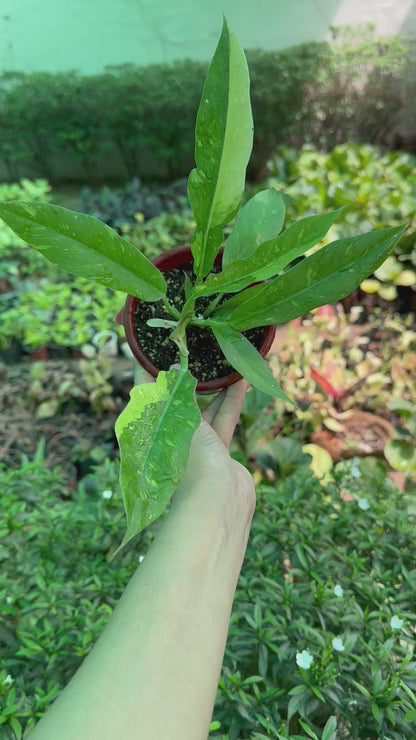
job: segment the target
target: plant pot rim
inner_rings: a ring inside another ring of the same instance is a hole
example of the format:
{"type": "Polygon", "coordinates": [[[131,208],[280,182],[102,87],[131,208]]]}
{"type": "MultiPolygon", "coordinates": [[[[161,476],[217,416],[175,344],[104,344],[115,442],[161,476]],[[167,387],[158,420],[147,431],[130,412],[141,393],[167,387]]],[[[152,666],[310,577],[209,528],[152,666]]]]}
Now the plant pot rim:
{"type": "MultiPolygon", "coordinates": [[[[146,371],[156,378],[160,369],[151,362],[142,350],[135,333],[134,318],[137,305],[140,301],[137,297],[128,295],[123,308],[118,314],[116,318],[117,323],[124,326],[126,340],[134,356],[146,371]]],[[[193,264],[193,257],[190,246],[182,246],[171,249],[159,255],[152,260],[153,264],[162,272],[187,264],[193,264]]],[[[243,377],[235,371],[228,375],[208,381],[197,381],[196,391],[200,393],[214,393],[233,384],[243,377]]],[[[264,335],[258,351],[262,357],[266,356],[274,340],[276,325],[264,326],[264,335]]],[[[223,250],[221,249],[216,257],[215,264],[220,264],[223,250]]]]}

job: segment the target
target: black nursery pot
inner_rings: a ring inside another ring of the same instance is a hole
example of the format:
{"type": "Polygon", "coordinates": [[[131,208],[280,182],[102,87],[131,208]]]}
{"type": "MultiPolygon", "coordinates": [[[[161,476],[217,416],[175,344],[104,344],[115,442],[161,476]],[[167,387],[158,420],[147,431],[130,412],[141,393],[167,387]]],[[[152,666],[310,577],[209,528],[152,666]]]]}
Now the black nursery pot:
{"type": "MultiPolygon", "coordinates": [[[[128,294],[124,307],[116,317],[117,322],[124,326],[127,342],[134,356],[147,372],[156,378],[160,370],[169,370],[172,364],[179,362],[177,346],[169,339],[170,329],[152,328],[145,324],[150,317],[173,319],[165,310],[161,301],[153,303],[144,302],[128,294]]],[[[211,331],[200,327],[191,326],[186,329],[189,354],[189,369],[197,380],[196,392],[212,393],[227,387],[241,379],[241,375],[233,370],[220,349],[211,331]]],[[[165,275],[168,287],[167,294],[169,301],[180,310],[183,304],[184,296],[183,289],[185,272],[192,272],[193,255],[189,246],[173,249],[156,257],[152,263],[162,272],[171,272],[171,276],[165,275]]],[[[272,325],[248,330],[243,333],[258,350],[262,357],[265,357],[273,342],[276,326],[272,325]]],[[[213,297],[198,299],[196,306],[203,310],[213,297]]],[[[215,259],[215,265],[220,267],[222,258],[222,249],[215,259]]]]}

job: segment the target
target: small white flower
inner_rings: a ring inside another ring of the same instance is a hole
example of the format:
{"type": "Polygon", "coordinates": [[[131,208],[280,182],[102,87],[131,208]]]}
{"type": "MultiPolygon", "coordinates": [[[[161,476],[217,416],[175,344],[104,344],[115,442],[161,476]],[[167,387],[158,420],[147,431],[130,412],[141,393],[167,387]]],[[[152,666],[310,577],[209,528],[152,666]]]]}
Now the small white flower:
{"type": "Polygon", "coordinates": [[[341,586],[337,584],[338,585],[335,585],[333,590],[336,597],[342,597],[344,592],[341,586]]]}
{"type": "Polygon", "coordinates": [[[351,473],[352,477],[357,479],[360,478],[361,478],[361,472],[356,461],[354,461],[351,467],[351,473]]]}
{"type": "Polygon", "coordinates": [[[368,510],[370,507],[367,498],[361,498],[359,499],[358,500],[358,505],[361,510],[368,510]]]}
{"type": "Polygon", "coordinates": [[[333,649],[339,652],[343,652],[345,649],[342,639],[338,637],[336,637],[332,639],[332,645],[333,649]]]}
{"type": "Polygon", "coordinates": [[[10,685],[13,681],[13,679],[11,675],[9,674],[5,677],[4,681],[4,685],[10,685]]]}
{"type": "Polygon", "coordinates": [[[143,555],[139,555],[138,560],[139,564],[144,560],[145,556],[143,555]]]}
{"type": "Polygon", "coordinates": [[[301,652],[296,653],[296,662],[299,667],[308,670],[313,662],[313,657],[308,650],[304,650],[301,652]]]}
{"type": "Polygon", "coordinates": [[[404,623],[404,621],[395,615],[391,618],[390,623],[392,630],[397,630],[402,628],[404,623]]]}
{"type": "Polygon", "coordinates": [[[112,490],[108,489],[107,489],[102,492],[102,497],[107,500],[112,498],[113,493],[112,490]]]}

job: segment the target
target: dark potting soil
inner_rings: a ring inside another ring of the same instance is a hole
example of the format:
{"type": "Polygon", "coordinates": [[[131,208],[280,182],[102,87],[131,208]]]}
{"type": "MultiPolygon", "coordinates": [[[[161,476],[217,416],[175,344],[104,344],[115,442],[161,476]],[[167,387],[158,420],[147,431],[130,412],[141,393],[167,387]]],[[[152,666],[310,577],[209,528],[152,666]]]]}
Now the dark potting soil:
{"type": "MultiPolygon", "coordinates": [[[[173,319],[164,308],[162,300],[154,303],[140,302],[137,306],[135,317],[135,329],[137,338],[142,350],[153,364],[161,370],[169,370],[172,364],[179,362],[179,355],[177,345],[169,339],[170,329],[148,327],[146,321],[151,318],[173,319]]],[[[189,354],[188,360],[190,372],[200,381],[205,381],[225,377],[234,371],[218,345],[212,332],[208,329],[195,326],[189,326],[186,331],[189,354]]],[[[192,276],[193,272],[192,265],[188,264],[163,272],[167,285],[167,298],[180,312],[184,302],[184,292],[185,272],[192,276]]],[[[257,327],[241,333],[258,349],[265,333],[263,327],[257,327]]],[[[195,309],[197,313],[203,313],[214,296],[199,298],[196,302],[195,309]]],[[[225,294],[219,303],[223,302],[233,294],[225,294]]],[[[214,268],[211,272],[218,272],[219,268],[214,268]]]]}

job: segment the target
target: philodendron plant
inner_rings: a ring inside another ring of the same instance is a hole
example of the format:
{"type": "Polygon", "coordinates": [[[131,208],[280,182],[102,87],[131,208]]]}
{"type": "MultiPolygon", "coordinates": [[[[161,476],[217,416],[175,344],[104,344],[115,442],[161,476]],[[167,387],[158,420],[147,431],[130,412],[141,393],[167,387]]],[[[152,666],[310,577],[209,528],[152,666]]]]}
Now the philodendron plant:
{"type": "Polygon", "coordinates": [[[169,328],[171,341],[178,346],[180,366],[159,373],[156,382],[133,387],[128,405],[115,424],[121,452],[121,485],[127,516],[127,530],[121,546],[163,512],[185,471],[192,437],[200,422],[200,411],[195,396],[196,380],[188,370],[187,326],[196,325],[211,331],[231,366],[257,388],[270,395],[288,400],[262,357],[242,333],[251,328],[285,323],[319,306],[347,296],[386,259],[405,228],[386,228],[335,241],[310,253],[302,260],[297,259],[320,242],[341,211],[301,219],[282,232],[285,214],[284,202],[274,189],[262,190],[242,207],[246,168],[252,147],[253,127],[249,93],[249,75],[244,51],[224,20],[221,36],[207,75],[196,122],[195,166],[188,179],[188,195],[196,226],[191,244],[194,276],[186,281],[185,298],[180,311],[168,301],[164,275],[129,242],[92,217],[47,204],[9,201],[0,205],[0,216],[18,235],[63,269],[152,303],[160,301],[171,317],[149,319],[148,325],[169,328]],[[202,316],[195,307],[199,297],[212,297],[202,316]],[[222,271],[213,271],[214,260],[223,246],[222,271]],[[225,242],[223,228],[238,214],[235,225],[225,242]],[[224,300],[224,294],[236,294],[224,300]]]}

